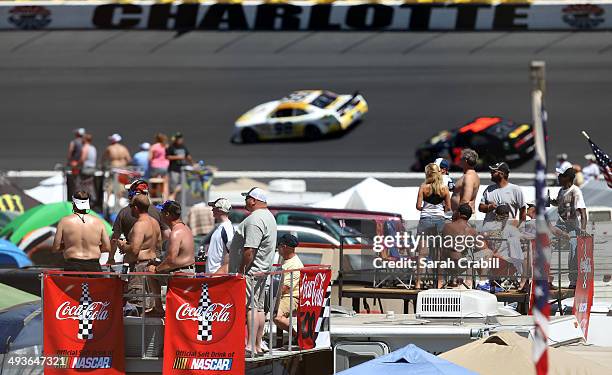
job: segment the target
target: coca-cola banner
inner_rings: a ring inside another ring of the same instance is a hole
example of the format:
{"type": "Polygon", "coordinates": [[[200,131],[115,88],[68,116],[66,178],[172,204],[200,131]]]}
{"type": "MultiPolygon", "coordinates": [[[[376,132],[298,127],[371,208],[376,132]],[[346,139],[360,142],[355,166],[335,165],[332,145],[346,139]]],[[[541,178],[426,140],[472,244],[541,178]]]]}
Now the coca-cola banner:
{"type": "Polygon", "coordinates": [[[588,333],[588,329],[594,293],[594,273],[593,250],[593,237],[587,236],[582,236],[577,238],[577,250],[578,274],[575,291],[573,311],[580,325],[586,340],[588,333]]]}
{"type": "Polygon", "coordinates": [[[245,370],[244,345],[245,341],[245,324],[246,284],[243,276],[224,276],[205,278],[170,278],[166,301],[166,325],[165,332],[163,374],[244,374],[245,370]]]}
{"type": "Polygon", "coordinates": [[[44,357],[53,359],[45,362],[44,374],[74,374],[86,372],[90,374],[124,374],[124,346],[123,303],[122,299],[123,285],[121,280],[114,278],[88,278],[51,275],[44,275],[44,334],[44,357]]]}
{"type": "Polygon", "coordinates": [[[300,290],[298,310],[298,344],[301,349],[311,349],[317,347],[329,347],[330,343],[329,330],[330,299],[331,293],[331,270],[327,269],[302,269],[300,272],[300,290]]]}

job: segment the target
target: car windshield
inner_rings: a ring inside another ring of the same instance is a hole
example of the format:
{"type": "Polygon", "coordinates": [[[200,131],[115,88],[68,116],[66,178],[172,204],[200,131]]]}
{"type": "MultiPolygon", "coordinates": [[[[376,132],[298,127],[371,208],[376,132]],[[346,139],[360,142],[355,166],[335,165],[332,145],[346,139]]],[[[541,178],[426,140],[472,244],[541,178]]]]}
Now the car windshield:
{"type": "Polygon", "coordinates": [[[320,108],[324,108],[326,107],[334,101],[337,97],[337,95],[330,92],[325,92],[313,100],[311,104],[315,106],[320,108]]]}

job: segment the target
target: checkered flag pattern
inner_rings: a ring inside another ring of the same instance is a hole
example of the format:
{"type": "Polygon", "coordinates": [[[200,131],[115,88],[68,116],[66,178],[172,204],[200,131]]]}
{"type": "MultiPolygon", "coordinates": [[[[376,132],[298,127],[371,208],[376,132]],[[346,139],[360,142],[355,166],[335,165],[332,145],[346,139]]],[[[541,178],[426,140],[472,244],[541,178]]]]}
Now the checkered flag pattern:
{"type": "Polygon", "coordinates": [[[326,291],[323,304],[323,309],[321,310],[321,314],[318,318],[316,327],[315,332],[318,333],[322,331],[329,331],[330,308],[331,292],[332,287],[330,282],[326,291]]]}
{"type": "Polygon", "coordinates": [[[318,317],[315,332],[316,337],[315,342],[315,347],[319,348],[322,347],[329,347],[331,344],[330,331],[330,312],[331,290],[332,287],[330,282],[326,291],[323,303],[323,307],[321,310],[321,315],[318,317]]]}
{"type": "Polygon", "coordinates": [[[205,312],[211,304],[210,298],[208,290],[208,286],[205,282],[202,286],[202,291],[199,302],[199,307],[202,312],[198,317],[198,330],[196,339],[200,341],[212,341],[212,322],[208,322],[205,318],[205,312]]]}
{"type": "Polygon", "coordinates": [[[93,320],[90,320],[85,317],[85,312],[88,308],[93,302],[89,292],[89,288],[87,283],[81,283],[82,293],[79,301],[80,303],[81,311],[83,311],[79,317],[79,323],[77,337],[79,339],[85,340],[89,340],[93,339],[93,320]]]}

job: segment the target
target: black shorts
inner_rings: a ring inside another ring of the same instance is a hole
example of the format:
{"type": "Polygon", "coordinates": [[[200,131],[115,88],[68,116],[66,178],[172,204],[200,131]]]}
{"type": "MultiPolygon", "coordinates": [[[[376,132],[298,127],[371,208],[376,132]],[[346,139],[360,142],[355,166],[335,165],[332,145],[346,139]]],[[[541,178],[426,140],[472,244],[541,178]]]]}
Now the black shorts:
{"type": "Polygon", "coordinates": [[[64,268],[65,271],[72,271],[93,272],[102,272],[102,270],[98,259],[87,259],[89,260],[80,259],[68,258],[70,259],[65,259],[65,263],[64,268]]]}

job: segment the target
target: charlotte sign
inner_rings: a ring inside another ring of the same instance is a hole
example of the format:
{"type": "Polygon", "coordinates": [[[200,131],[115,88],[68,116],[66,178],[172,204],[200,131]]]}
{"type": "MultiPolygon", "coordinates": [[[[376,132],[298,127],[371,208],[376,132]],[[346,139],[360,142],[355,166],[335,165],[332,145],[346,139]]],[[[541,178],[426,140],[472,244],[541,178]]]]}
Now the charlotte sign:
{"type": "Polygon", "coordinates": [[[317,347],[327,347],[330,345],[329,330],[329,307],[331,292],[331,270],[316,270],[302,269],[300,272],[300,289],[298,311],[298,344],[301,349],[311,349],[317,347]]]}
{"type": "Polygon", "coordinates": [[[588,335],[588,329],[594,294],[594,274],[593,251],[593,237],[587,236],[577,238],[577,246],[578,274],[575,291],[573,311],[578,321],[586,339],[588,335]]]}
{"type": "Polygon", "coordinates": [[[224,276],[209,278],[174,278],[170,279],[166,302],[166,325],[165,330],[163,374],[244,374],[245,312],[246,289],[245,279],[240,276],[224,276]]]}
{"type": "Polygon", "coordinates": [[[612,11],[612,4],[516,3],[502,3],[498,4],[476,3],[429,2],[421,3],[397,1],[373,2],[337,2],[328,4],[313,2],[286,2],[270,3],[253,1],[248,3],[224,2],[161,2],[157,3],[133,1],[133,2],[86,3],[53,5],[18,5],[7,2],[0,6],[0,29],[142,29],[187,31],[192,30],[276,30],[280,31],[297,30],[322,31],[328,30],[401,31],[453,30],[460,31],[493,30],[507,31],[514,30],[571,30],[612,29],[612,21],[606,15],[612,11]]]}
{"type": "Polygon", "coordinates": [[[110,278],[86,278],[44,275],[44,348],[45,368],[45,374],[73,374],[85,372],[95,374],[124,374],[124,336],[122,299],[123,285],[122,280],[110,278]]]}

